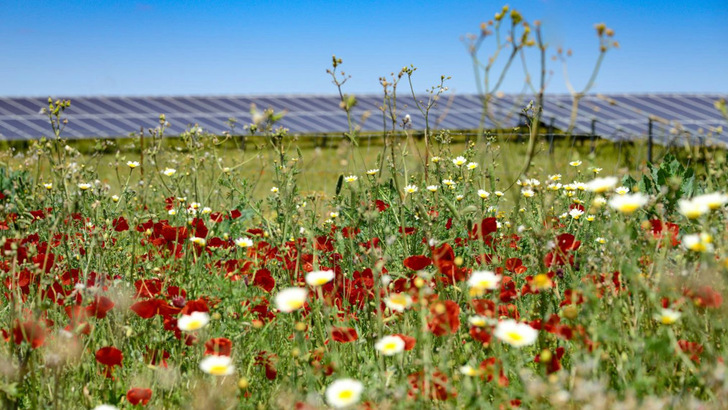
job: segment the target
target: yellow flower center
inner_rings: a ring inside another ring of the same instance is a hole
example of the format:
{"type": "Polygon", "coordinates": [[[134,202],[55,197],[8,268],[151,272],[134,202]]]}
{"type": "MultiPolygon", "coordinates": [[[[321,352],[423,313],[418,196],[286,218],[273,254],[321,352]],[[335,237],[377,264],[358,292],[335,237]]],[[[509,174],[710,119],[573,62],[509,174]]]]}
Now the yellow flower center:
{"type": "Polygon", "coordinates": [[[487,289],[493,287],[493,282],[489,280],[482,280],[478,282],[477,287],[484,289],[487,289]]]}
{"type": "Polygon", "coordinates": [[[635,203],[625,203],[620,206],[619,210],[624,213],[630,214],[637,210],[639,207],[639,205],[635,203]]]}
{"type": "Polygon", "coordinates": [[[339,398],[344,400],[351,399],[353,396],[354,395],[353,391],[349,390],[342,390],[339,394],[339,398]]]}
{"type": "Polygon", "coordinates": [[[507,332],[506,335],[511,341],[515,342],[519,342],[523,340],[523,336],[517,332],[513,331],[509,331],[511,332],[507,332]]]}
{"type": "Polygon", "coordinates": [[[297,300],[290,300],[286,302],[286,304],[290,309],[295,310],[301,308],[303,305],[303,301],[297,300]]]}
{"type": "Polygon", "coordinates": [[[686,212],[686,216],[690,219],[695,219],[701,216],[701,214],[700,210],[694,209],[693,209],[686,212]]]}
{"type": "Polygon", "coordinates": [[[223,375],[227,372],[228,368],[226,365],[218,364],[219,365],[214,365],[210,367],[209,372],[210,374],[215,375],[223,375]]]}
{"type": "Polygon", "coordinates": [[[534,277],[533,281],[534,287],[538,288],[539,289],[544,289],[549,288],[553,285],[549,277],[545,274],[539,274],[534,277]]]}
{"type": "Polygon", "coordinates": [[[397,295],[392,295],[389,300],[391,304],[397,305],[399,306],[406,307],[407,303],[407,298],[399,294],[395,294],[397,295]]]}

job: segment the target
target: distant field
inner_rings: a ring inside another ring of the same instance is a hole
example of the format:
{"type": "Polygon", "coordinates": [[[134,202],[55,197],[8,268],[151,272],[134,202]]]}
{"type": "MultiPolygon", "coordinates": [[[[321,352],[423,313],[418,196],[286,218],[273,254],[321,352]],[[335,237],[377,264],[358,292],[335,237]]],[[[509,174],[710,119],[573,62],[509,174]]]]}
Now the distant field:
{"type": "MultiPolygon", "coordinates": [[[[330,137],[326,146],[321,146],[321,140],[309,138],[291,139],[285,144],[290,154],[296,156],[299,151],[302,157],[300,165],[299,186],[303,193],[317,192],[329,195],[333,193],[340,175],[356,174],[356,170],[379,168],[378,158],[382,153],[383,147],[381,138],[362,138],[358,147],[354,148],[354,165],[351,159],[351,146],[341,137],[330,137]]],[[[589,167],[603,168],[605,174],[623,174],[630,170],[642,169],[646,161],[646,145],[640,142],[620,145],[604,140],[597,140],[595,153],[591,154],[590,141],[575,142],[561,138],[554,143],[554,154],[550,155],[547,141],[540,142],[529,175],[535,177],[545,177],[550,174],[562,173],[566,179],[578,177],[568,165],[569,160],[583,160],[585,170],[589,167]]],[[[272,182],[271,164],[277,157],[265,140],[253,139],[247,143],[246,150],[238,149],[229,142],[218,146],[211,143],[206,144],[205,151],[210,158],[219,157],[220,161],[217,165],[209,161],[203,163],[203,167],[231,168],[254,185],[253,193],[259,197],[265,197],[269,192],[272,182]]],[[[92,170],[97,170],[102,182],[110,185],[114,192],[127,181],[126,161],[141,161],[138,139],[117,141],[109,140],[103,153],[93,153],[93,143],[89,141],[73,141],[68,143],[82,152],[77,162],[92,170]]],[[[489,163],[495,164],[493,170],[497,186],[504,190],[518,178],[526,154],[527,142],[510,139],[492,142],[492,152],[480,160],[483,170],[489,170],[489,163]]],[[[405,155],[397,153],[397,160],[405,160],[411,173],[421,173],[425,147],[424,142],[414,138],[407,141],[403,139],[399,142],[407,148],[405,155]]],[[[175,166],[179,171],[190,172],[190,153],[179,147],[165,151],[158,167],[175,166]]],[[[20,149],[5,149],[0,155],[0,161],[13,169],[23,169],[29,163],[27,153],[20,149]]],[[[448,146],[454,155],[458,155],[466,149],[466,141],[457,139],[448,146]]],[[[143,172],[155,172],[149,158],[145,158],[143,172]]],[[[657,158],[666,151],[661,147],[656,147],[655,154],[657,158]]],[[[142,173],[133,173],[131,183],[140,177],[142,173]]],[[[40,168],[41,177],[47,172],[47,168],[40,168]]],[[[431,155],[437,155],[438,149],[436,144],[431,155]]],[[[33,172],[38,164],[33,161],[33,172]]]]}

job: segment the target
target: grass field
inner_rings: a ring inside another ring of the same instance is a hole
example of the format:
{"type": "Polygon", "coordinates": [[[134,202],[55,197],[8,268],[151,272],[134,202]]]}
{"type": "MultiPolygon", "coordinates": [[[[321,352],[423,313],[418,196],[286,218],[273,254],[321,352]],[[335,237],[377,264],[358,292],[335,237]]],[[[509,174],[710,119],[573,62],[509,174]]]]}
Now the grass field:
{"type": "MultiPolygon", "coordinates": [[[[298,165],[301,177],[298,183],[302,192],[330,195],[334,192],[339,176],[354,173],[358,170],[380,168],[379,159],[384,149],[381,137],[362,138],[358,147],[352,147],[343,137],[330,137],[327,144],[323,146],[320,139],[301,137],[287,143],[287,149],[292,156],[301,155],[302,160],[298,165]]],[[[646,162],[647,150],[645,142],[621,145],[604,140],[596,140],[595,153],[591,154],[591,144],[589,140],[576,142],[565,139],[556,139],[553,154],[549,154],[549,144],[545,139],[539,143],[531,172],[535,175],[545,176],[570,171],[565,164],[572,160],[582,160],[586,166],[600,167],[611,174],[621,175],[630,170],[641,170],[646,162]]],[[[254,196],[265,197],[272,184],[271,164],[278,159],[277,154],[263,138],[255,138],[248,142],[246,150],[240,150],[229,142],[216,146],[210,137],[205,144],[208,160],[201,165],[210,169],[222,170],[227,167],[233,169],[237,175],[251,182],[254,196]]],[[[122,139],[117,141],[110,140],[99,144],[87,141],[69,142],[70,146],[82,153],[76,161],[90,171],[97,172],[101,182],[110,186],[112,191],[117,191],[126,181],[126,161],[141,161],[144,171],[134,174],[130,182],[138,182],[144,172],[157,171],[142,160],[139,140],[122,139]],[[96,145],[103,146],[103,150],[94,151],[96,145]]],[[[507,137],[492,142],[490,151],[483,159],[494,164],[493,179],[499,184],[509,185],[518,179],[526,156],[527,141],[518,142],[514,137],[507,137]]],[[[403,137],[397,149],[400,158],[413,173],[421,173],[423,169],[424,142],[420,139],[407,139],[403,137]]],[[[14,150],[8,149],[0,153],[0,163],[14,169],[26,169],[38,166],[25,150],[18,148],[14,150]]],[[[190,165],[190,152],[178,143],[170,142],[170,147],[165,153],[165,160],[185,171],[190,165]]],[[[466,151],[467,142],[461,138],[449,144],[449,149],[454,153],[466,151]]],[[[664,155],[667,149],[656,147],[656,156],[664,155]]],[[[44,175],[49,170],[41,163],[40,174],[44,175]]],[[[684,155],[685,151],[672,149],[684,155]]],[[[390,152],[384,152],[386,159],[390,152]]],[[[383,174],[389,175],[386,169],[383,174]]]]}

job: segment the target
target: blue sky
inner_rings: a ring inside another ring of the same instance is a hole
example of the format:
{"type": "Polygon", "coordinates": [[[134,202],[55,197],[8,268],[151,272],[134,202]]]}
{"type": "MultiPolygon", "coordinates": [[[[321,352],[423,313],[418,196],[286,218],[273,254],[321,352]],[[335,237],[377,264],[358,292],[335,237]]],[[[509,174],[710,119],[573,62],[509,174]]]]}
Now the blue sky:
{"type": "MultiPolygon", "coordinates": [[[[36,1],[6,0],[0,4],[2,49],[0,64],[0,96],[22,96],[252,94],[330,94],[336,92],[325,73],[333,53],[344,59],[344,70],[352,77],[345,90],[355,93],[379,93],[378,78],[411,63],[418,67],[414,79],[417,92],[435,84],[442,73],[453,77],[448,86],[457,93],[471,93],[476,91],[470,60],[460,39],[463,34],[477,32],[480,22],[489,20],[506,2],[490,1],[289,1],[192,2],[188,1],[36,1]]],[[[593,23],[604,22],[615,31],[622,48],[609,52],[593,92],[659,92],[684,91],[728,93],[728,4],[727,0],[685,1],[640,1],[533,0],[507,2],[531,21],[540,19],[548,44],[574,50],[568,67],[576,87],[585,83],[598,52],[593,23]]],[[[502,91],[517,92],[523,88],[523,70],[516,64],[506,78],[502,91]]],[[[549,69],[554,72],[548,87],[549,92],[566,92],[560,65],[549,60],[549,69]]],[[[488,42],[482,51],[491,53],[494,42],[488,42]]]]}

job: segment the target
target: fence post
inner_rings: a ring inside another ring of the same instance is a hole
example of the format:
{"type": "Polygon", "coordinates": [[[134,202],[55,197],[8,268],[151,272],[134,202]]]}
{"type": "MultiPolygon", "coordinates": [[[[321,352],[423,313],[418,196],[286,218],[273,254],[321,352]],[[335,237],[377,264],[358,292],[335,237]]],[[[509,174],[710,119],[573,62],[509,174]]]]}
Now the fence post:
{"type": "Polygon", "coordinates": [[[596,119],[592,119],[591,124],[591,134],[590,138],[591,142],[591,146],[590,153],[594,153],[596,149],[596,136],[595,129],[596,119]]]}
{"type": "Polygon", "coordinates": [[[653,163],[653,122],[652,118],[649,118],[648,123],[648,134],[647,159],[649,163],[653,163]]]}
{"type": "Polygon", "coordinates": [[[555,118],[552,117],[548,128],[549,140],[549,154],[552,155],[554,154],[554,126],[555,118]]]}

